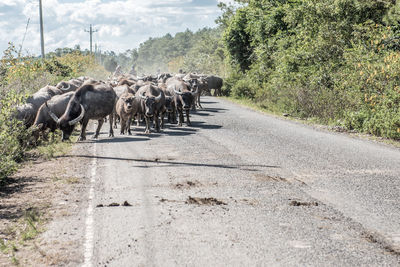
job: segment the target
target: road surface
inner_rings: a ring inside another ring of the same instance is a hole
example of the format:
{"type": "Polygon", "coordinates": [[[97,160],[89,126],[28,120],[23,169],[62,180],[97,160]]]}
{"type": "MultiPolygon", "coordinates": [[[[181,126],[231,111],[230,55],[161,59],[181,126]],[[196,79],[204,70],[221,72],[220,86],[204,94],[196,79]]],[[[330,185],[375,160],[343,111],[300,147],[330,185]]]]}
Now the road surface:
{"type": "Polygon", "coordinates": [[[192,115],[192,127],[180,127],[169,125],[160,133],[144,134],[144,126],[133,127],[133,136],[121,136],[118,129],[115,138],[107,138],[105,125],[98,141],[88,141],[88,152],[79,156],[91,159],[91,165],[86,168],[90,180],[88,192],[89,202],[85,207],[84,234],[82,244],[83,266],[358,266],[400,266],[400,149],[338,133],[334,133],[256,112],[219,98],[203,97],[203,109],[192,115]]]}

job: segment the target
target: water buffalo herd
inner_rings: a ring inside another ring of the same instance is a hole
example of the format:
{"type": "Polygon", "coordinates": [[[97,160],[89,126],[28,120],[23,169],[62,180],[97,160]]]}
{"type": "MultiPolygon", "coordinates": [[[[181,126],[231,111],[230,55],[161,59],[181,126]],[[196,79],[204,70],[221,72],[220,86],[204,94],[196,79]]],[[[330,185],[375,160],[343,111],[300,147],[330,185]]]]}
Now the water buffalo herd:
{"type": "Polygon", "coordinates": [[[81,77],[67,81],[63,81],[54,86],[48,85],[42,88],[27,99],[26,103],[16,108],[15,118],[23,121],[26,127],[32,129],[32,135],[36,141],[41,134],[45,136],[48,131],[54,132],[57,128],[62,131],[62,141],[69,139],[77,123],[81,123],[81,131],[78,140],[86,140],[86,130],[89,120],[98,120],[98,125],[93,138],[97,138],[101,128],[108,115],[109,129],[109,137],[114,136],[114,130],[120,122],[120,134],[131,134],[131,124],[136,118],[138,126],[143,119],[146,125],[145,133],[151,133],[151,124],[153,124],[155,131],[159,132],[165,125],[165,119],[170,123],[182,126],[184,122],[190,127],[190,111],[201,108],[200,95],[210,95],[213,89],[215,97],[221,95],[222,79],[216,76],[201,75],[192,73],[186,74],[178,74],[164,73],[139,77],[132,75],[119,73],[118,77],[113,74],[107,81],[95,80],[88,77],[81,77]]]}

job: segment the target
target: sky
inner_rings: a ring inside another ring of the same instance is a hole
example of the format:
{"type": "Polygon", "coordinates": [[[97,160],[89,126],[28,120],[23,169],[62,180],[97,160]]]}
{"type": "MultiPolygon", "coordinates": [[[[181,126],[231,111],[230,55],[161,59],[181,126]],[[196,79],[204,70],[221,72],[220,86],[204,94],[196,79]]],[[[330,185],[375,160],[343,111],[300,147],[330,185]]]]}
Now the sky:
{"type": "MultiPolygon", "coordinates": [[[[215,19],[222,13],[217,6],[218,2],[230,3],[230,0],[98,0],[42,0],[43,10],[45,53],[50,52],[58,48],[68,47],[72,48],[79,43],[81,49],[89,49],[89,33],[85,32],[91,23],[97,32],[93,33],[93,50],[95,42],[102,51],[124,52],[128,49],[136,48],[150,37],[161,37],[168,33],[174,34],[189,29],[193,31],[206,27],[216,27],[215,19]]],[[[8,46],[8,42],[12,42],[19,49],[26,30],[26,34],[22,49],[23,54],[40,55],[39,0],[0,0],[0,55],[8,46]],[[28,19],[30,19],[27,31],[26,27],[28,19]]]]}

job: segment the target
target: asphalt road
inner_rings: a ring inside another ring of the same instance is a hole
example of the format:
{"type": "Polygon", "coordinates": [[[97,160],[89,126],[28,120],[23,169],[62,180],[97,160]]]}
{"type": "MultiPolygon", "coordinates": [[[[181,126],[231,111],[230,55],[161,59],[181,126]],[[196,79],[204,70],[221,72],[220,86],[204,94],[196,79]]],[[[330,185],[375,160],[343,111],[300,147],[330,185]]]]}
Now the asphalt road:
{"type": "Polygon", "coordinates": [[[133,136],[121,136],[117,130],[115,138],[107,138],[105,125],[99,140],[91,143],[85,157],[92,159],[87,169],[91,181],[89,191],[89,205],[86,209],[85,232],[83,246],[85,266],[369,266],[400,266],[400,150],[384,145],[338,133],[334,133],[252,111],[218,98],[203,97],[203,109],[192,115],[192,127],[178,127],[169,125],[160,133],[144,134],[144,126],[133,127],[133,136]]]}

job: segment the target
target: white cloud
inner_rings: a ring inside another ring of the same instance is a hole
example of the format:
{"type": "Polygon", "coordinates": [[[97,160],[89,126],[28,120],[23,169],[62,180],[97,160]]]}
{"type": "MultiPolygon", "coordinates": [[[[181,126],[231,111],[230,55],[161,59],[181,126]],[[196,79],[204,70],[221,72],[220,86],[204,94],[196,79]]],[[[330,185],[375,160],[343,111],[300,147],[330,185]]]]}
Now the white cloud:
{"type": "MultiPolygon", "coordinates": [[[[120,0],[116,1],[102,0],[71,1],[55,0],[44,0],[43,5],[45,40],[45,51],[53,51],[59,47],[72,47],[78,43],[82,49],[89,48],[89,34],[84,30],[89,28],[89,24],[93,24],[94,28],[98,30],[93,36],[93,41],[101,46],[103,50],[111,50],[120,52],[137,47],[140,43],[151,37],[158,37],[169,33],[174,34],[179,31],[184,31],[188,28],[194,31],[200,28],[215,26],[214,21],[220,12],[217,6],[218,1],[207,0],[208,5],[195,6],[196,1],[190,0],[149,0],[145,1],[139,0],[120,0]]],[[[21,43],[28,18],[30,18],[30,23],[23,48],[36,55],[40,53],[40,40],[38,10],[38,0],[0,0],[0,7],[3,7],[0,14],[0,52],[6,49],[7,44],[10,40],[17,46],[21,43]]]]}
{"type": "Polygon", "coordinates": [[[24,3],[26,1],[22,0],[1,0],[0,3],[0,7],[5,6],[16,6],[24,3]]]}

